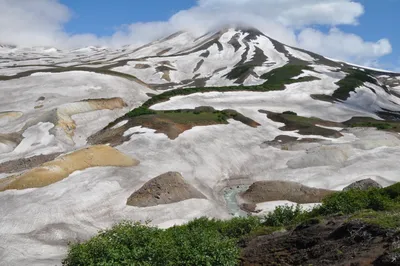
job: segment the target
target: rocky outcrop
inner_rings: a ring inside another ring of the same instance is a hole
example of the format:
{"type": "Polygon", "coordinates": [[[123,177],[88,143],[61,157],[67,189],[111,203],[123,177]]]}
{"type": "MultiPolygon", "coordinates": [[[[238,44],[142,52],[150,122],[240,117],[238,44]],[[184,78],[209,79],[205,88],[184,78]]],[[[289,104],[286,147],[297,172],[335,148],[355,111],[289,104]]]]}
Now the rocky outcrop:
{"type": "Polygon", "coordinates": [[[27,170],[38,166],[49,161],[51,161],[58,157],[61,153],[52,153],[54,154],[43,155],[39,155],[27,158],[22,158],[15,160],[0,163],[0,173],[15,173],[27,170]]]}
{"type": "Polygon", "coordinates": [[[346,265],[400,265],[400,253],[395,249],[398,237],[394,230],[385,229],[358,221],[353,221],[347,222],[348,217],[337,217],[325,221],[311,220],[304,223],[293,230],[266,235],[261,235],[250,238],[241,243],[242,252],[241,253],[240,265],[246,266],[255,265],[329,265],[333,266],[346,265]]]}
{"type": "Polygon", "coordinates": [[[139,207],[147,207],[178,202],[194,198],[198,198],[202,199],[206,198],[203,194],[196,189],[185,181],[181,174],[176,172],[169,172],[154,178],[143,185],[140,189],[135,192],[129,197],[127,201],[127,205],[139,207]]]}
{"type": "Polygon", "coordinates": [[[343,191],[347,191],[353,189],[363,190],[367,190],[371,188],[382,188],[382,186],[377,182],[369,178],[368,179],[364,179],[353,183],[343,189],[343,191]]]}
{"type": "Polygon", "coordinates": [[[256,182],[251,185],[248,190],[244,192],[240,197],[249,203],[259,203],[271,201],[285,200],[301,204],[312,203],[316,203],[320,202],[325,197],[335,192],[330,190],[315,188],[308,187],[298,183],[293,182],[277,181],[259,181],[261,182],[256,182]]]}

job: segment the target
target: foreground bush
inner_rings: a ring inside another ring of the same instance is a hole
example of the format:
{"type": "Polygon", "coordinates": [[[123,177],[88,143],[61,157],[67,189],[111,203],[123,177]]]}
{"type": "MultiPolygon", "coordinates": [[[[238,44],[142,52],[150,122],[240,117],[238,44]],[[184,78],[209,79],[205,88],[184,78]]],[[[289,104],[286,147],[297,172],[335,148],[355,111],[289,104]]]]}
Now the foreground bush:
{"type": "Polygon", "coordinates": [[[237,265],[239,250],[236,244],[238,239],[261,226],[260,220],[254,216],[246,218],[236,218],[226,221],[204,218],[197,219],[183,226],[177,226],[164,230],[135,223],[125,222],[115,226],[109,230],[100,232],[97,236],[84,243],[71,245],[67,258],[63,261],[63,265],[73,266],[86,265],[163,265],[237,265]]]}

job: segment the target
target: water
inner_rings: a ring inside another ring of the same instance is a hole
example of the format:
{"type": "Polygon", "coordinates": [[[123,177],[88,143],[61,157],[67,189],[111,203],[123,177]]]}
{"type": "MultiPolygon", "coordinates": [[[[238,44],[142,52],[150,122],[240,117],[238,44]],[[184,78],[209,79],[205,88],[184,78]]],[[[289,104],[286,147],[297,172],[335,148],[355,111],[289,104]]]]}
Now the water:
{"type": "Polygon", "coordinates": [[[236,198],[239,193],[246,191],[249,187],[248,185],[241,185],[237,186],[227,187],[223,190],[223,195],[229,212],[232,216],[237,217],[242,217],[247,216],[247,212],[241,210],[236,198]]]}

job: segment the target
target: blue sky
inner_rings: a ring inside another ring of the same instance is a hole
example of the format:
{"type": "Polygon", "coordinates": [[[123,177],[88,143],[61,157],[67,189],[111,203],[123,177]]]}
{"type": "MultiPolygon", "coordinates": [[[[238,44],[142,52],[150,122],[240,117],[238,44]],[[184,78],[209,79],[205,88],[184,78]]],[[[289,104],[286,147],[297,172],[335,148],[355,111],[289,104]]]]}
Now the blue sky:
{"type": "Polygon", "coordinates": [[[386,56],[381,59],[382,64],[388,68],[398,68],[400,71],[400,32],[398,28],[400,21],[399,10],[400,12],[400,0],[382,0],[378,1],[374,0],[359,1],[365,6],[365,14],[359,18],[359,26],[341,26],[344,31],[351,32],[361,36],[365,39],[371,41],[382,38],[388,38],[392,45],[393,50],[391,55],[386,56]]]}
{"type": "MultiPolygon", "coordinates": [[[[62,0],[61,2],[70,8],[73,13],[72,18],[65,26],[66,31],[73,34],[85,33],[89,32],[101,36],[112,35],[119,26],[126,24],[130,24],[138,22],[166,21],[177,12],[188,9],[196,4],[196,0],[175,0],[171,1],[157,0],[136,1],[126,0],[119,0],[115,1],[105,0],[96,0],[95,6],[92,1],[70,0],[62,0]]],[[[340,25],[338,28],[348,33],[353,33],[358,35],[367,41],[372,41],[383,38],[388,38],[392,45],[393,50],[391,54],[380,58],[381,65],[388,68],[394,68],[399,65],[400,55],[400,35],[398,29],[394,26],[400,24],[400,20],[397,13],[400,8],[400,0],[385,0],[379,1],[369,0],[359,1],[365,7],[365,13],[359,17],[359,25],[340,25]]],[[[324,26],[314,26],[324,32],[328,31],[330,27],[324,26]]]]}
{"type": "Polygon", "coordinates": [[[126,0],[117,0],[113,1],[109,0],[81,1],[83,0],[64,0],[59,1],[73,10],[72,18],[65,26],[66,31],[74,34],[90,32],[100,36],[110,35],[121,25],[139,22],[163,21],[167,20],[173,15],[183,9],[187,9],[195,5],[196,0],[173,0],[169,1],[159,0],[148,0],[144,1],[126,0]]]}
{"type": "Polygon", "coordinates": [[[90,45],[120,46],[128,44],[139,45],[181,30],[186,30],[198,35],[228,25],[240,25],[256,27],[271,37],[287,44],[316,52],[326,56],[365,65],[400,70],[400,36],[396,27],[400,24],[400,20],[397,14],[400,9],[400,0],[235,0],[113,0],[16,0],[10,1],[0,0],[0,42],[24,46],[53,46],[64,49],[90,45]]]}

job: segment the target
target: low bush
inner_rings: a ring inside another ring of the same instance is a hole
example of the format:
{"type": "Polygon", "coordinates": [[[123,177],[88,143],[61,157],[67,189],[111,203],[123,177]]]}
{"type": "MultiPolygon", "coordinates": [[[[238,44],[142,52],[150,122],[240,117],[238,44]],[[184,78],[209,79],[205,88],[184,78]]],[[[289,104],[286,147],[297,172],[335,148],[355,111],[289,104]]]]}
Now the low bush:
{"type": "Polygon", "coordinates": [[[236,244],[238,239],[261,227],[260,219],[256,217],[242,217],[225,221],[205,218],[196,219],[182,226],[177,226],[164,230],[136,223],[124,222],[106,231],[101,231],[98,235],[86,242],[71,245],[67,258],[63,261],[63,265],[73,266],[86,265],[163,265],[237,265],[239,250],[236,244]]]}
{"type": "Polygon", "coordinates": [[[292,206],[294,205],[285,205],[283,206],[279,206],[272,212],[271,212],[266,216],[263,224],[266,226],[273,227],[279,227],[292,225],[296,223],[300,222],[305,219],[308,212],[304,210],[299,206],[301,205],[292,206]]]}

